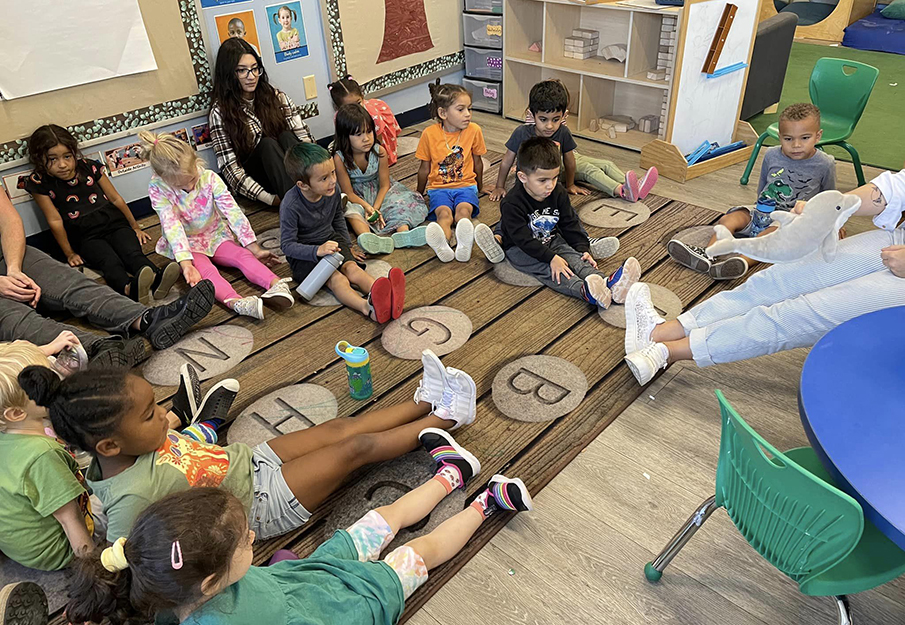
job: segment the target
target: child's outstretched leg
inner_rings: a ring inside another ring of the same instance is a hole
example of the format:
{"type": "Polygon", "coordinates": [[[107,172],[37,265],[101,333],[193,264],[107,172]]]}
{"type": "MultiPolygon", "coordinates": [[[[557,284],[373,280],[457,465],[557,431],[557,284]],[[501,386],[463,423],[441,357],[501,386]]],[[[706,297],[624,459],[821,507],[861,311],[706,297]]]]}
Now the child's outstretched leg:
{"type": "Polygon", "coordinates": [[[238,268],[248,280],[266,290],[260,299],[265,304],[276,310],[286,310],[294,304],[294,299],[285,281],[279,278],[250,251],[231,241],[224,241],[216,250],[212,260],[216,265],[238,268]]]}
{"type": "Polygon", "coordinates": [[[448,206],[437,206],[434,211],[436,221],[428,224],[425,234],[427,243],[434,251],[441,262],[451,262],[455,257],[455,253],[449,245],[449,241],[451,237],[453,221],[453,214],[452,209],[448,206]]]}
{"type": "MultiPolygon", "coordinates": [[[[706,253],[706,248],[717,241],[714,233],[706,247],[702,247],[686,243],[676,239],[669,241],[667,248],[668,253],[672,259],[683,266],[702,273],[707,273],[716,279],[733,279],[743,276],[748,270],[749,266],[755,262],[741,255],[732,257],[718,263],[706,253]]],[[[734,235],[748,227],[752,219],[751,211],[744,207],[737,207],[732,209],[716,223],[725,227],[734,235]]]]}
{"type": "Polygon", "coordinates": [[[455,216],[457,245],[455,252],[456,260],[460,262],[466,262],[470,259],[474,243],[475,228],[471,220],[474,208],[472,204],[468,202],[461,202],[456,205],[455,216]]]}

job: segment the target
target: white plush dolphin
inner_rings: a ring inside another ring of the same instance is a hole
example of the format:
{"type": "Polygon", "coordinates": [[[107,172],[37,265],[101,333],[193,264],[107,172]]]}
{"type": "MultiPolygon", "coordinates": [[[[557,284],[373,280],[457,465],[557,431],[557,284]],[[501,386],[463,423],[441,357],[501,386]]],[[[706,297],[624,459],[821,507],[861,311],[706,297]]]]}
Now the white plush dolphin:
{"type": "Polygon", "coordinates": [[[712,257],[733,253],[739,253],[756,260],[771,263],[793,262],[819,250],[827,263],[835,258],[838,242],[838,231],[861,205],[861,199],[853,195],[845,195],[832,189],[818,194],[808,201],[801,215],[779,210],[773,212],[771,216],[778,229],[770,234],[753,238],[734,238],[729,230],[720,224],[715,226],[716,241],[706,249],[706,253],[712,257]]]}

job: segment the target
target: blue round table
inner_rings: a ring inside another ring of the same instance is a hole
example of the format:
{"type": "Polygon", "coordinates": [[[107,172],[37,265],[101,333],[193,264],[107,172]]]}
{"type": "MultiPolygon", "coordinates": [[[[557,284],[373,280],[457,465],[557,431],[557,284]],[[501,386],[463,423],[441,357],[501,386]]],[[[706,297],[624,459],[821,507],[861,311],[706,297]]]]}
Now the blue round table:
{"type": "Polygon", "coordinates": [[[803,367],[799,392],[799,404],[801,420],[811,444],[839,487],[860,503],[867,518],[900,548],[905,549],[905,307],[896,307],[863,315],[842,324],[828,333],[812,348],[803,367]]]}

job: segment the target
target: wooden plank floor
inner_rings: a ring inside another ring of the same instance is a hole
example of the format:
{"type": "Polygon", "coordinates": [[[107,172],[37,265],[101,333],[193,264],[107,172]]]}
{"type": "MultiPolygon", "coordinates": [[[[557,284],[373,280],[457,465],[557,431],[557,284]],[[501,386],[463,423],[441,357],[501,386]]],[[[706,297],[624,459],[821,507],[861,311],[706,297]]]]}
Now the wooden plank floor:
{"type": "MultiPolygon", "coordinates": [[[[471,262],[441,264],[428,248],[396,251],[385,260],[407,272],[407,309],[439,303],[466,312],[475,327],[468,344],[444,358],[445,364],[467,370],[477,382],[478,420],[457,434],[457,440],[481,458],[486,475],[503,470],[523,478],[533,493],[542,489],[642,393],[622,361],[622,331],[603,323],[589,306],[544,288],[507,286],[496,280],[486,259],[476,250],[471,262]],[[519,423],[501,415],[489,397],[492,378],[503,365],[521,356],[541,353],[562,357],[578,366],[588,378],[590,389],[586,400],[572,413],[552,423],[519,423]]],[[[345,308],[318,308],[299,303],[287,312],[269,315],[263,322],[237,317],[219,305],[199,326],[207,327],[226,323],[248,328],[255,338],[252,353],[234,369],[203,384],[205,389],[223,377],[236,377],[243,387],[233,409],[239,411],[277,388],[301,382],[319,383],[337,396],[340,417],[354,417],[373,408],[409,400],[420,373],[420,362],[396,359],[385,352],[380,343],[381,328],[345,308]],[[344,368],[332,349],[339,339],[366,346],[371,353],[375,384],[373,400],[362,404],[348,398],[344,368]]],[[[469,549],[431,575],[429,583],[408,602],[407,619],[477,553],[475,560],[412,622],[436,625],[452,621],[459,592],[476,598],[504,595],[530,581],[536,584],[533,604],[518,604],[511,595],[502,605],[509,615],[490,618],[489,622],[579,622],[581,617],[571,614],[571,593],[583,596],[628,588],[639,553],[642,563],[649,556],[635,537],[610,536],[583,554],[577,551],[544,566],[514,566],[518,574],[488,581],[475,578],[474,566],[492,566],[503,557],[527,558],[536,545],[544,555],[543,540],[559,539],[555,524],[531,526],[531,518],[519,519],[497,539],[530,531],[532,539],[518,547],[514,538],[479,551],[511,518],[497,514],[484,524],[469,549]],[[572,575],[566,561],[574,558],[593,566],[590,580],[572,575]]],[[[647,222],[626,230],[589,229],[592,236],[619,235],[621,251],[600,266],[610,272],[628,255],[637,257],[644,271],[644,280],[671,288],[687,307],[734,283],[717,283],[668,261],[664,244],[675,230],[715,221],[730,204],[750,203],[754,188],[718,189],[726,180],[720,179],[699,193],[708,201],[699,203],[686,188],[681,202],[657,194],[645,200],[653,214],[647,222]],[[708,202],[713,206],[722,194],[719,212],[699,206],[708,202]]],[[[324,520],[338,497],[333,497],[318,509],[304,528],[256,547],[255,562],[265,562],[276,549],[287,547],[304,556],[322,541],[324,520]]],[[[566,544],[578,550],[582,534],[597,535],[633,500],[611,487],[600,493],[600,506],[614,508],[605,515],[588,510],[576,515],[566,544]]],[[[723,622],[726,616],[744,623],[748,613],[721,594],[702,607],[667,582],[686,622],[723,622]],[[703,610],[697,620],[690,618],[698,606],[703,610]]],[[[492,188],[504,143],[515,123],[476,113],[475,120],[484,127],[492,167],[485,172],[486,189],[492,188]]],[[[682,521],[688,492],[681,491],[662,523],[646,525],[636,509],[634,522],[653,539],[665,540],[672,531],[654,532],[682,521]]],[[[667,608],[634,584],[633,603],[619,606],[617,614],[627,617],[641,610],[667,612],[667,608]]],[[[278,226],[277,211],[255,204],[245,209],[257,233],[278,226]]],[[[391,175],[414,189],[417,163],[411,154],[391,168],[391,175]]],[[[480,220],[491,225],[499,220],[499,205],[490,201],[482,196],[480,220]]],[[[259,291],[234,271],[222,270],[242,295],[259,291]]],[[[626,463],[634,463],[636,441],[624,441],[617,448],[626,463]]],[[[613,157],[612,149],[586,141],[581,148],[588,154],[613,157]]],[[[568,512],[568,484],[559,500],[554,491],[548,508],[568,512]]],[[[622,151],[616,161],[625,167],[637,166],[637,155],[622,151]]],[[[155,387],[158,401],[166,403],[173,395],[174,387],[155,387]]],[[[152,217],[143,224],[156,240],[160,230],[152,217]]],[[[678,444],[686,436],[683,428],[672,430],[678,444]]],[[[701,452],[702,467],[709,461],[709,446],[701,452]]],[[[572,204],[579,206],[593,197],[575,197],[572,204]]],[[[638,501],[645,513],[657,505],[638,501]]],[[[672,185],[662,184],[663,194],[671,197],[672,185]]],[[[587,615],[600,614],[600,607],[589,606],[587,615]]],[[[687,575],[695,589],[703,584],[687,575]]],[[[276,272],[288,277],[288,265],[276,272]]],[[[425,123],[408,130],[416,133],[425,123]]]]}

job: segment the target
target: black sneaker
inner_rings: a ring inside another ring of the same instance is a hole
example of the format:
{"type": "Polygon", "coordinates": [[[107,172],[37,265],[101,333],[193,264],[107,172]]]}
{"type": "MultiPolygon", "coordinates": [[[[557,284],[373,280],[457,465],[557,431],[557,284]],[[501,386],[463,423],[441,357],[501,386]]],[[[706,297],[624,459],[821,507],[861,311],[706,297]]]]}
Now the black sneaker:
{"type": "Polygon", "coordinates": [[[150,302],[152,286],[156,280],[158,275],[156,271],[148,266],[144,266],[133,276],[130,287],[130,298],[146,306],[150,302]]]}
{"type": "Polygon", "coordinates": [[[160,350],[171,347],[181,339],[191,327],[203,319],[211,309],[214,303],[214,284],[206,278],[190,289],[186,295],[169,304],[149,309],[143,317],[143,324],[147,322],[144,332],[154,348],[160,350]]]}
{"type": "Polygon", "coordinates": [[[705,248],[684,243],[684,242],[674,239],[668,242],[667,248],[669,256],[681,265],[701,273],[708,273],[713,261],[706,253],[705,248]]]}
{"type": "Polygon", "coordinates": [[[49,620],[48,604],[46,596],[42,588],[36,583],[25,581],[8,584],[0,590],[0,625],[46,625],[49,620]]]}
{"type": "Polygon", "coordinates": [[[499,474],[490,478],[487,488],[491,496],[499,508],[504,510],[520,512],[533,510],[533,502],[531,496],[522,480],[518,478],[511,479],[499,474]]]}
{"type": "Polygon", "coordinates": [[[155,300],[161,300],[167,296],[182,274],[179,264],[175,262],[170,262],[162,270],[158,270],[154,282],[151,287],[152,292],[155,300]]]}
{"type": "Polygon", "coordinates": [[[149,357],[146,341],[141,337],[126,339],[116,336],[110,336],[99,343],[88,363],[89,369],[108,368],[125,368],[130,369],[141,363],[149,357]]]}
{"type": "Polygon", "coordinates": [[[451,434],[439,428],[426,428],[419,433],[419,440],[426,451],[431,455],[439,470],[446,464],[452,465],[459,469],[462,477],[463,489],[470,479],[479,474],[481,467],[479,460],[472,454],[456,443],[451,434]]]}
{"type": "Polygon", "coordinates": [[[180,383],[173,400],[171,411],[179,417],[182,427],[186,427],[192,424],[213,420],[219,420],[218,428],[233,420],[229,418],[229,411],[239,391],[239,382],[234,379],[225,379],[214,385],[202,398],[200,380],[195,369],[188,363],[184,363],[180,370],[180,383]]]}

